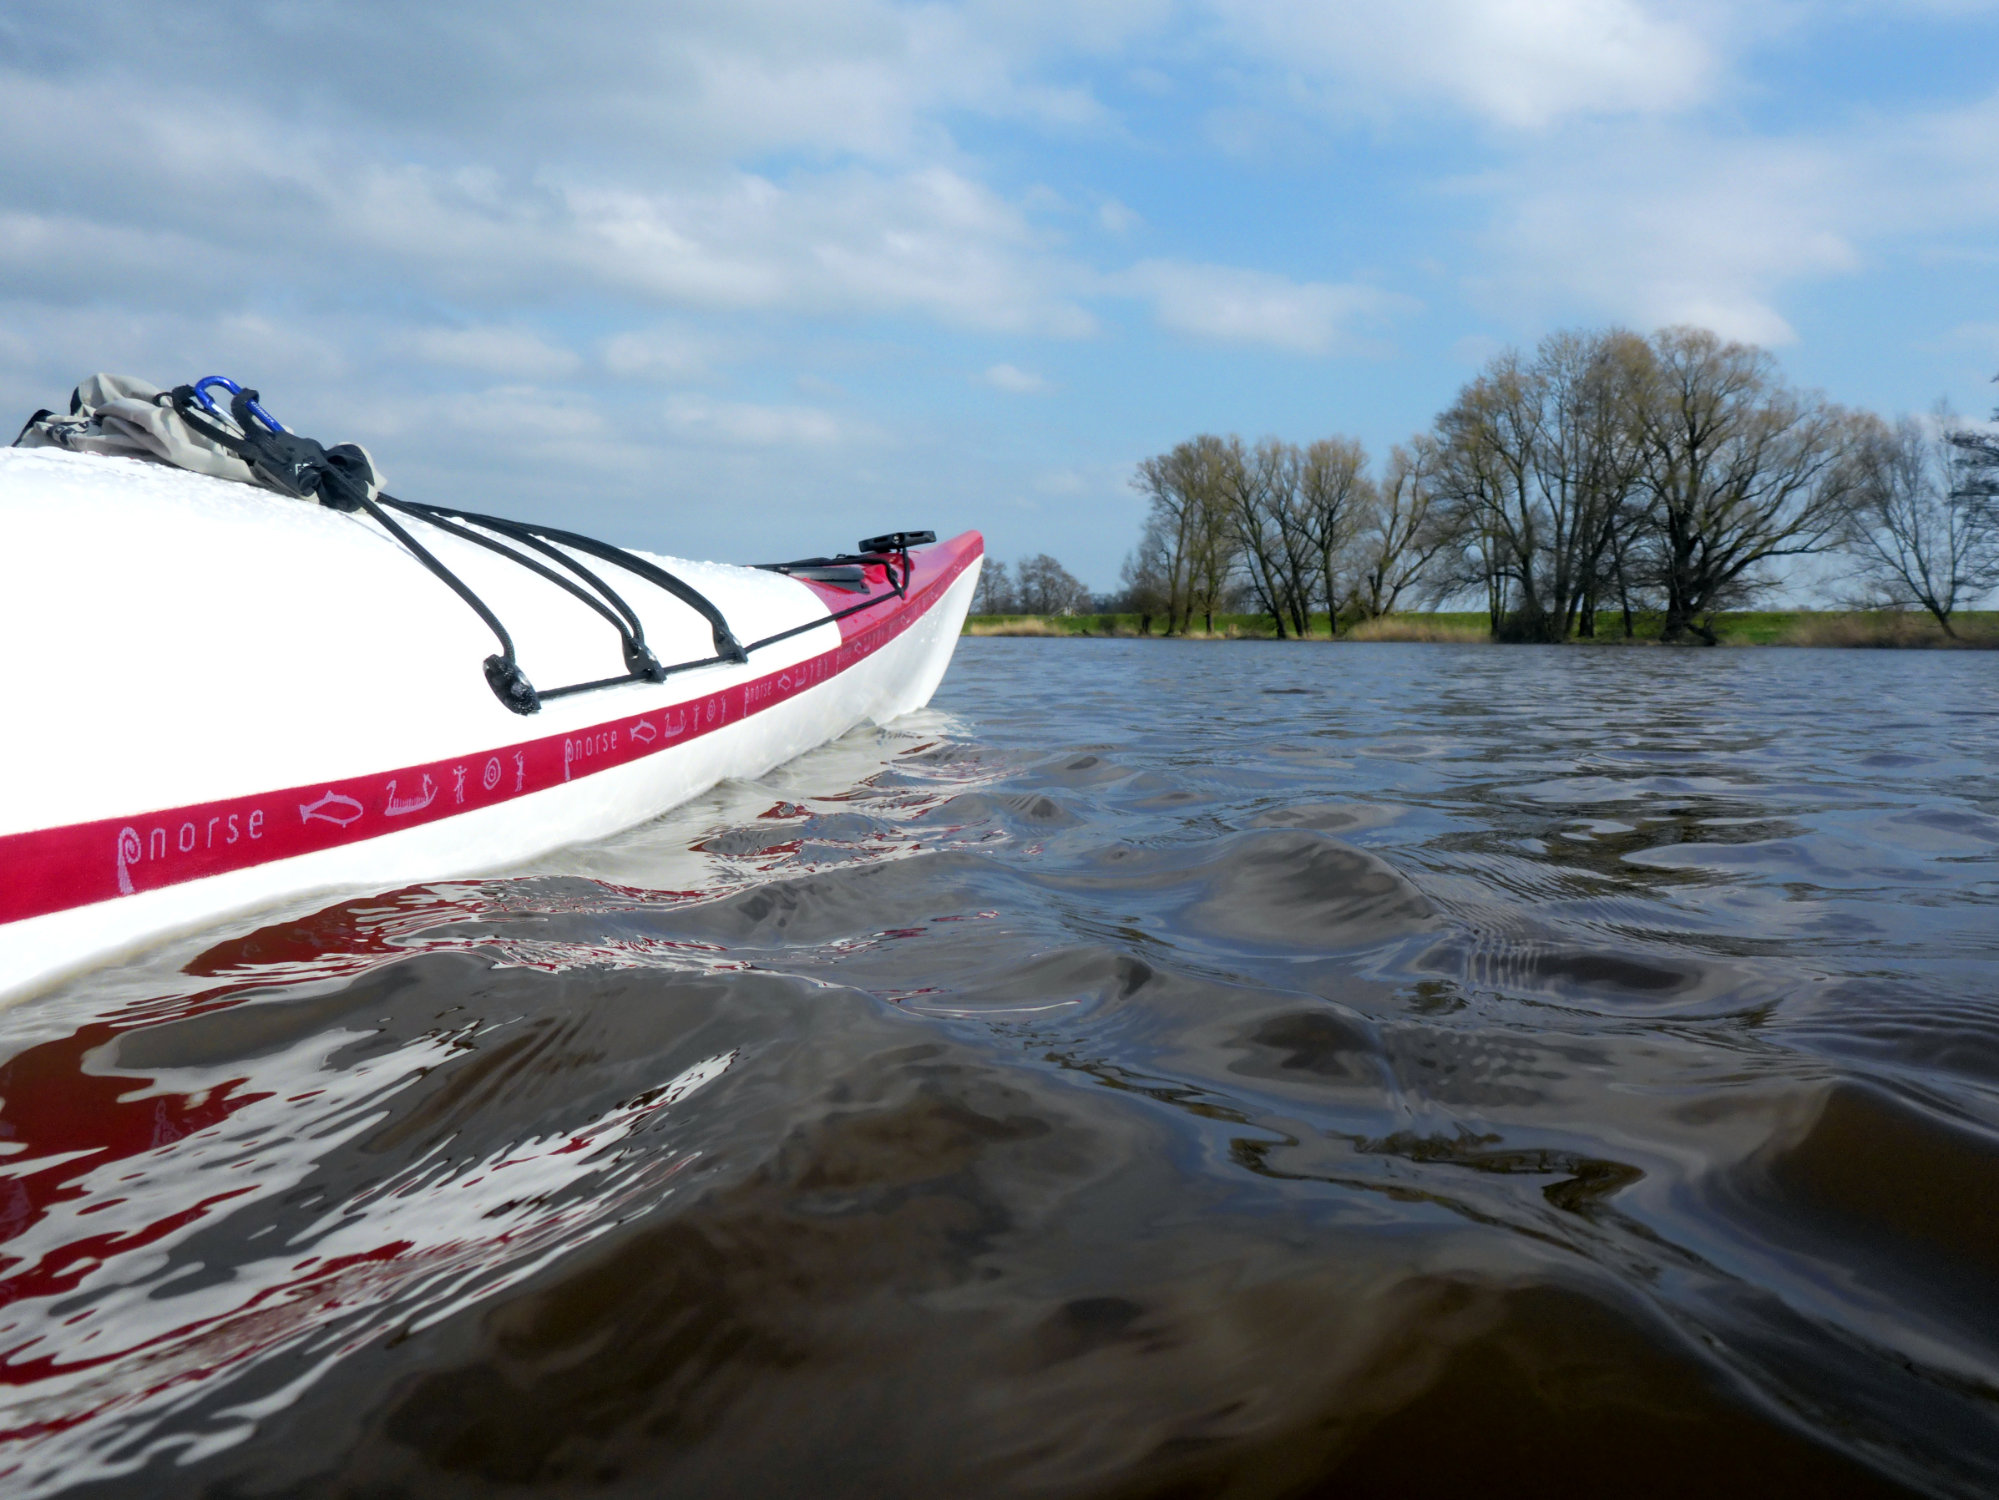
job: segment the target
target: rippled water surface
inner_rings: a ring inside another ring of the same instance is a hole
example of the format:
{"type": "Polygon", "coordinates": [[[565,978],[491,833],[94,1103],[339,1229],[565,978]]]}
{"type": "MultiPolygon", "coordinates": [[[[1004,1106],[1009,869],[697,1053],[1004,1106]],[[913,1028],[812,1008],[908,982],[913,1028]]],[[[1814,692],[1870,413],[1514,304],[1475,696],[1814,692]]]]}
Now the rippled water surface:
{"type": "Polygon", "coordinates": [[[1982,654],[1634,651],[968,639],[933,709],[509,878],[417,888],[244,921],[0,1013],[0,1484],[8,1495],[1427,1496],[1993,1494],[1999,1480],[1999,658],[1982,654]]]}

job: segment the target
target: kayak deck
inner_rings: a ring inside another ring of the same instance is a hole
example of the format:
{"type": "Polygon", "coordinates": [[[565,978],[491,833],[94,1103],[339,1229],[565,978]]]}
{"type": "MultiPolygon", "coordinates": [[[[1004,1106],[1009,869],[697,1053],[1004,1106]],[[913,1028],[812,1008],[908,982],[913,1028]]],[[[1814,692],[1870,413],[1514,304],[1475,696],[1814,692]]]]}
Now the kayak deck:
{"type": "MultiPolygon", "coordinates": [[[[803,625],[796,636],[749,659],[565,699],[527,720],[506,712],[478,678],[476,643],[435,584],[345,516],[133,462],[36,453],[33,458],[140,472],[149,490],[199,485],[209,533],[249,518],[259,537],[233,539],[233,552],[195,567],[218,589],[246,551],[295,555],[303,528],[324,553],[329,538],[367,559],[359,583],[402,604],[401,637],[434,625],[425,649],[400,656],[401,678],[368,699],[270,691],[247,725],[238,718],[236,753],[206,756],[194,775],[187,754],[154,753],[157,742],[213,740],[216,702],[240,704],[263,641],[178,668],[182,694],[144,706],[153,734],[122,739],[126,754],[81,753],[63,769],[36,755],[0,775],[0,996],[146,939],[304,892],[480,873],[634,825],[732,775],[756,775],[870,718],[880,722],[927,702],[948,663],[984,550],[975,532],[915,553],[905,598],[871,576],[863,586],[668,560],[730,614],[744,640],[803,625]],[[37,769],[68,795],[33,797],[37,769]],[[880,595],[879,604],[836,621],[830,615],[880,595]]],[[[551,656],[603,648],[565,609],[489,568],[480,585],[503,597],[524,638],[554,642],[551,656]]],[[[700,646],[706,629],[683,606],[650,604],[649,637],[700,646]]],[[[267,624],[294,648],[327,595],[323,572],[303,588],[305,606],[267,624]]],[[[48,526],[51,511],[13,494],[19,463],[0,468],[0,510],[48,526]]],[[[6,638],[50,639],[30,592],[6,638]]],[[[104,690],[92,683],[66,704],[78,718],[104,690]]],[[[90,496],[71,496],[70,526],[88,523],[90,496]]],[[[210,621],[181,628],[183,652],[198,647],[210,621]]],[[[133,505],[91,472],[113,511],[133,505]]],[[[158,494],[138,500],[141,515],[157,513],[158,494]]],[[[58,745],[75,723],[50,725],[58,745]]],[[[268,587],[247,608],[270,608],[268,587]]],[[[126,546],[127,567],[145,548],[126,546]]]]}

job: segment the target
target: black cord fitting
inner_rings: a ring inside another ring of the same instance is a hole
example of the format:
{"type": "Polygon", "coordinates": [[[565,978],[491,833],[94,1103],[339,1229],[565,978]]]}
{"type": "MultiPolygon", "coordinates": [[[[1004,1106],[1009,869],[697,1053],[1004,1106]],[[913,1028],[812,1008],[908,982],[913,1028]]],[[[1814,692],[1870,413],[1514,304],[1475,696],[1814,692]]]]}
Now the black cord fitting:
{"type": "Polygon", "coordinates": [[[646,645],[639,641],[627,640],[624,645],[623,654],[626,666],[633,678],[653,683],[664,682],[668,674],[663,666],[646,645]]]}
{"type": "Polygon", "coordinates": [[[486,678],[494,693],[509,710],[522,715],[531,715],[539,711],[541,705],[539,695],[516,663],[496,654],[486,657],[483,664],[486,678]]]}

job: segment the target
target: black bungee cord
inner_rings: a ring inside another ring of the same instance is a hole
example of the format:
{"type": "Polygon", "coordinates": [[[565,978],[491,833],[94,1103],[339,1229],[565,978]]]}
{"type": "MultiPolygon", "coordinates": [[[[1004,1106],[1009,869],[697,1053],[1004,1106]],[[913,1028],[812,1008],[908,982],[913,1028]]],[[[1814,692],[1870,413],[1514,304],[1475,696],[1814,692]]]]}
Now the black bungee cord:
{"type": "Polygon", "coordinates": [[[618,547],[578,533],[478,513],[457,507],[405,501],[380,490],[367,453],[355,444],[324,445],[283,428],[260,404],[260,393],[221,376],[174,388],[164,398],[192,429],[245,462],[260,482],[294,498],[311,499],[338,511],[365,512],[469,606],[493,632],[501,649],[482,663],[488,684],[502,703],[517,714],[534,714],[545,701],[633,682],[663,683],[668,676],[713,665],[747,663],[750,653],[907,595],[914,568],[909,548],[936,541],[932,531],[897,532],[862,540],[856,553],[756,566],[843,589],[868,590],[868,567],[882,567],[890,590],[818,619],[742,645],[713,601],[667,570],[618,547]],[[602,616],[616,630],[627,671],[619,675],[537,691],[518,664],[512,638],[494,611],[461,579],[391,515],[390,509],[496,553],[560,588],[602,616]],[[710,627],[715,655],[663,665],[647,645],[639,615],[611,585],[568,551],[607,561],[658,587],[702,616],[710,627]],[[230,414],[225,419],[207,389],[217,385],[230,392],[230,414]],[[567,570],[570,578],[507,543],[523,546],[567,570]]]}

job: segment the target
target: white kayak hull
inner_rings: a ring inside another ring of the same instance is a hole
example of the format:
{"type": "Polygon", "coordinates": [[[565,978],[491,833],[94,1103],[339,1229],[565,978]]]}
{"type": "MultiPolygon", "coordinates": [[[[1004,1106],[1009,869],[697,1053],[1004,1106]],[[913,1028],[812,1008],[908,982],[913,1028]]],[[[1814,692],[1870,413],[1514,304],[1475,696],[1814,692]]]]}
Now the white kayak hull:
{"type": "MultiPolygon", "coordinates": [[[[744,642],[803,625],[809,628],[749,658],[554,700],[533,716],[511,714],[492,694],[478,665],[493,643],[471,611],[368,520],[158,466],[55,452],[0,450],[0,527],[30,545],[22,556],[74,557],[84,537],[93,565],[86,588],[34,583],[0,601],[0,639],[27,644],[23,702],[49,705],[37,731],[9,735],[0,751],[0,999],[18,998],[66,974],[237,912],[303,897],[489,873],[642,823],[728,777],[754,777],[861,724],[886,721],[926,704],[947,668],[975,588],[983,547],[974,533],[917,553],[908,592],[836,622],[831,613],[866,598],[760,571],[653,558],[708,595],[744,642]]],[[[539,685],[615,673],[615,637],[584,609],[508,563],[427,535],[423,540],[497,608],[539,685]]],[[[662,662],[712,655],[707,627],[683,604],[620,575],[662,662]]]]}

